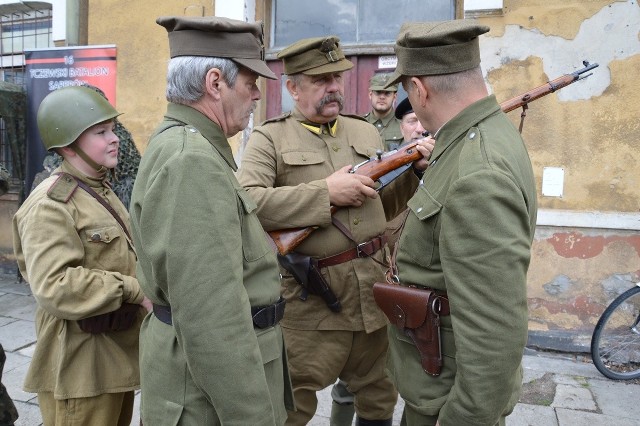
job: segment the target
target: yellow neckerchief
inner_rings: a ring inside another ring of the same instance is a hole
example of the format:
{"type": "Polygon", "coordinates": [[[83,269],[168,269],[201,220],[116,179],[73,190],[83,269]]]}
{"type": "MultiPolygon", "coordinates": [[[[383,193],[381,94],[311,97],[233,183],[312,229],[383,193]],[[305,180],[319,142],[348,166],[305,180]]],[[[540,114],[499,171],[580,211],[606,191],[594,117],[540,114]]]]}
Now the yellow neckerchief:
{"type": "Polygon", "coordinates": [[[332,122],[324,124],[320,124],[309,122],[300,122],[301,125],[309,130],[314,133],[319,135],[322,134],[322,129],[325,125],[330,135],[335,138],[337,130],[337,118],[332,122]]]}

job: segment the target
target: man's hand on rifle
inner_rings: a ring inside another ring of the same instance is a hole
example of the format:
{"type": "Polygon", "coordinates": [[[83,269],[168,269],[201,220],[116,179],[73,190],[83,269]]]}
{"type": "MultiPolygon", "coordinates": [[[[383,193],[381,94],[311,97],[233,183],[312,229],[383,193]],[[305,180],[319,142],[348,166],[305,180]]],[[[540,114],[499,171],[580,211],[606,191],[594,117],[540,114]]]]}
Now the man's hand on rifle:
{"type": "Polygon", "coordinates": [[[413,163],[413,167],[419,174],[425,171],[429,163],[430,157],[435,145],[435,140],[432,136],[428,136],[424,138],[417,141],[416,149],[422,154],[423,158],[417,160],[413,163]]]}
{"type": "Polygon", "coordinates": [[[371,178],[353,173],[349,173],[353,166],[348,165],[335,172],[326,178],[329,193],[330,203],[335,206],[343,206],[360,207],[367,197],[374,199],[378,196],[375,188],[375,183],[371,178]]]}

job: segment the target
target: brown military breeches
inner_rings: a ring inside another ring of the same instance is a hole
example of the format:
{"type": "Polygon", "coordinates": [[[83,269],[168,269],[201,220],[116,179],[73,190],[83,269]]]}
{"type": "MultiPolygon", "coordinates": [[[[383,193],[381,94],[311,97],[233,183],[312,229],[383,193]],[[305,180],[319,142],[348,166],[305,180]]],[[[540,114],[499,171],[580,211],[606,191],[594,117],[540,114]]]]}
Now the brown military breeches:
{"type": "Polygon", "coordinates": [[[316,392],[334,384],[339,377],[348,384],[348,390],[354,394],[354,404],[356,413],[362,418],[370,420],[391,419],[397,399],[397,391],[384,371],[388,346],[387,331],[383,328],[369,334],[362,331],[318,331],[296,330],[283,327],[297,412],[288,412],[287,426],[299,426],[306,425],[314,415],[317,407],[316,392]]]}
{"type": "Polygon", "coordinates": [[[134,401],[134,391],[104,394],[93,397],[58,400],[54,399],[53,394],[48,392],[37,393],[44,426],[129,426],[132,418],[134,401]]]}

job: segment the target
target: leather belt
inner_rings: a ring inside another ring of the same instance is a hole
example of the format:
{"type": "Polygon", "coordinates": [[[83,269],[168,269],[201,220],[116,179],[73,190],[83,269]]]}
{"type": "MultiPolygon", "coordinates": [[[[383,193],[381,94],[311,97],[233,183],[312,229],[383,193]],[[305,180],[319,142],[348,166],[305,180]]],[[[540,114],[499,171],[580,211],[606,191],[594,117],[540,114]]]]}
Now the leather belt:
{"type": "Polygon", "coordinates": [[[317,264],[318,268],[322,268],[339,264],[358,258],[370,257],[382,248],[385,244],[387,240],[386,236],[382,235],[374,238],[372,240],[359,244],[354,248],[342,252],[335,255],[320,259],[317,260],[317,264]]]}
{"type": "Polygon", "coordinates": [[[153,303],[153,312],[156,317],[162,322],[168,325],[172,325],[172,317],[171,310],[170,306],[156,305],[158,304],[153,303]]]}
{"type": "MultiPolygon", "coordinates": [[[[285,300],[281,297],[277,302],[271,305],[255,307],[251,307],[251,313],[254,326],[261,329],[275,326],[283,318],[285,305],[285,300]]],[[[169,306],[158,305],[154,303],[153,306],[153,312],[157,319],[168,325],[172,325],[172,318],[171,307],[169,306]]]]}
{"type": "Polygon", "coordinates": [[[275,304],[259,307],[252,307],[251,312],[254,325],[258,328],[262,329],[275,326],[283,318],[285,307],[285,299],[281,297],[275,304]]]}

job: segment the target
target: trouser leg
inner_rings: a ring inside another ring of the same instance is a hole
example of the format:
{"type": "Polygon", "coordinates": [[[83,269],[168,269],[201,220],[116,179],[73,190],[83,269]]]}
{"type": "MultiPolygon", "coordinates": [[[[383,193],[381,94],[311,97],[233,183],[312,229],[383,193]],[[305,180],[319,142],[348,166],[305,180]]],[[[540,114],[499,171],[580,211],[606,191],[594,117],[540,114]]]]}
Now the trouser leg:
{"type": "Polygon", "coordinates": [[[352,425],[355,411],[354,406],[354,395],[347,389],[347,385],[344,381],[340,380],[333,386],[331,393],[332,399],[332,405],[330,421],[330,426],[348,426],[352,425]]]}
{"type": "Polygon", "coordinates": [[[352,349],[341,376],[349,386],[349,390],[354,393],[354,408],[359,418],[369,420],[387,420],[392,418],[398,395],[395,387],[385,371],[388,343],[386,328],[383,328],[367,334],[363,331],[354,332],[352,349]]]}
{"type": "Polygon", "coordinates": [[[38,401],[45,426],[83,426],[87,425],[98,426],[127,426],[131,423],[134,401],[134,391],[104,394],[93,397],[58,400],[54,399],[53,394],[48,392],[38,393],[38,401]]]}

